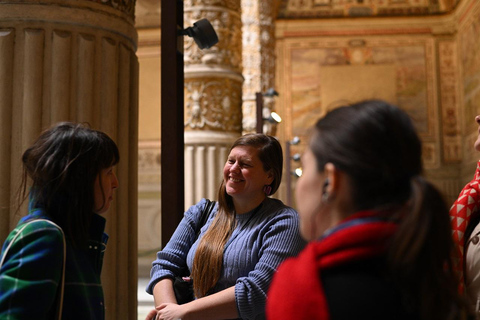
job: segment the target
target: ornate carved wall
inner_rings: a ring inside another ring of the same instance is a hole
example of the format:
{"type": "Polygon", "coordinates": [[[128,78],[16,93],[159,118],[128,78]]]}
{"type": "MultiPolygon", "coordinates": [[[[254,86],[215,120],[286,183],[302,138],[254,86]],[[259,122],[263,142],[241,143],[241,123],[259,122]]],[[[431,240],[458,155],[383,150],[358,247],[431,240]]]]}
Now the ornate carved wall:
{"type": "MultiPolygon", "coordinates": [[[[480,3],[467,0],[460,3],[454,2],[439,3],[438,11],[456,8],[449,15],[436,16],[427,20],[421,17],[375,18],[356,20],[346,19],[277,21],[277,87],[285,94],[280,97],[278,107],[285,120],[283,128],[285,140],[299,135],[305,141],[308,128],[327,111],[341,104],[371,98],[381,98],[399,105],[412,117],[423,141],[423,159],[427,177],[441,189],[451,202],[456,197],[464,181],[473,174],[473,160],[479,155],[473,155],[473,141],[477,135],[473,117],[480,112],[478,95],[479,54],[477,25],[480,20],[478,12],[480,3]]],[[[330,5],[336,4],[345,8],[348,1],[339,2],[331,1],[330,5]]],[[[292,153],[302,150],[304,146],[292,146],[292,153]]]]}
{"type": "Polygon", "coordinates": [[[469,181],[473,174],[472,169],[479,158],[479,154],[473,148],[473,144],[478,135],[477,129],[478,127],[473,118],[480,113],[480,44],[478,40],[480,36],[480,4],[477,0],[466,3],[468,4],[459,26],[457,46],[457,52],[458,56],[457,61],[460,75],[457,81],[460,88],[459,97],[460,103],[462,107],[459,118],[462,140],[462,154],[467,166],[462,166],[461,175],[464,182],[469,181]]]}
{"type": "Polygon", "coordinates": [[[280,0],[279,18],[299,19],[318,18],[345,17],[376,16],[417,16],[434,15],[447,13],[453,10],[460,0],[439,0],[435,1],[427,0],[393,0],[389,1],[379,0],[280,0]]]}

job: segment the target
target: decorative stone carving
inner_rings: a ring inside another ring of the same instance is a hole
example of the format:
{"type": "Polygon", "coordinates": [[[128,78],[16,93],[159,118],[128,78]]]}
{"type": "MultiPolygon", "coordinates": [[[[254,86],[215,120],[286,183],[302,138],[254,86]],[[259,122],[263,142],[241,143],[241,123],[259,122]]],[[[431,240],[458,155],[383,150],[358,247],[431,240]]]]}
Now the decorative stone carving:
{"type": "Polygon", "coordinates": [[[449,41],[443,41],[439,42],[439,58],[440,94],[443,124],[443,158],[446,163],[458,162],[462,160],[460,128],[460,123],[458,120],[459,101],[458,96],[458,66],[457,47],[454,40],[449,41]]]}
{"type": "Polygon", "coordinates": [[[135,8],[135,25],[137,28],[152,27],[160,27],[161,4],[159,0],[137,0],[135,8]]]}
{"type": "Polygon", "coordinates": [[[210,49],[200,50],[192,38],[185,37],[184,41],[185,85],[184,83],[185,111],[185,203],[186,208],[198,201],[203,197],[215,198],[219,180],[227,151],[232,141],[240,135],[242,127],[242,86],[243,78],[241,74],[242,68],[242,33],[240,0],[185,0],[184,5],[184,27],[190,27],[197,21],[204,18],[208,19],[218,35],[219,42],[210,49]]]}
{"type": "Polygon", "coordinates": [[[83,0],[86,1],[90,1],[103,4],[104,5],[106,5],[123,12],[127,14],[132,18],[134,18],[135,10],[135,4],[136,0],[83,0]]]}
{"type": "Polygon", "coordinates": [[[210,49],[200,50],[192,38],[185,36],[184,45],[185,83],[185,130],[204,130],[241,132],[241,105],[242,79],[241,75],[242,65],[242,54],[240,4],[240,0],[228,0],[224,1],[212,0],[205,0],[199,1],[191,0],[184,3],[184,24],[186,28],[202,18],[208,19],[218,35],[219,42],[210,49]]]}
{"type": "Polygon", "coordinates": [[[426,0],[408,0],[374,1],[344,0],[315,0],[311,1],[303,0],[281,0],[279,14],[279,18],[312,18],[335,17],[381,16],[389,16],[430,15],[451,12],[461,0],[440,0],[436,1],[426,0]]]}
{"type": "Polygon", "coordinates": [[[422,157],[425,170],[426,169],[435,169],[440,167],[440,165],[437,147],[438,144],[434,142],[423,142],[422,145],[422,157]]]}
{"type": "Polygon", "coordinates": [[[241,110],[239,106],[241,105],[241,82],[228,78],[207,77],[198,79],[185,79],[185,130],[203,130],[226,131],[241,132],[241,110]]]}
{"type": "Polygon", "coordinates": [[[185,73],[189,72],[189,66],[198,64],[212,67],[212,66],[224,68],[233,73],[241,73],[242,68],[241,25],[240,15],[236,12],[222,8],[208,8],[204,7],[200,8],[190,9],[185,7],[184,22],[185,27],[191,26],[197,21],[203,18],[207,18],[210,22],[218,35],[219,41],[216,45],[209,49],[200,50],[192,38],[188,37],[184,37],[184,53],[185,73]]]}
{"type": "MultiPolygon", "coordinates": [[[[244,132],[251,132],[255,130],[256,126],[256,115],[255,92],[265,92],[269,88],[273,88],[275,79],[275,43],[274,4],[272,0],[265,1],[255,0],[242,0],[242,7],[243,35],[243,73],[245,80],[243,87],[243,116],[244,132]]],[[[264,101],[264,107],[268,108],[267,113],[274,110],[273,99],[271,104],[264,101]]]]}
{"type": "Polygon", "coordinates": [[[241,10],[240,1],[236,0],[185,0],[184,5],[185,11],[190,10],[195,10],[199,9],[194,7],[217,7],[233,11],[240,12],[241,10]]]}

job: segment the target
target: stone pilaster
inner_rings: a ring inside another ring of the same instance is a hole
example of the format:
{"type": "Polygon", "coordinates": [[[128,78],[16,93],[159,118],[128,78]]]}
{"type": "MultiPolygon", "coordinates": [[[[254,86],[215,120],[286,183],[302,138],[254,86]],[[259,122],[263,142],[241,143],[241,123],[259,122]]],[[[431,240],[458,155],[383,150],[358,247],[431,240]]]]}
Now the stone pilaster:
{"type": "Polygon", "coordinates": [[[242,128],[242,86],[243,80],[242,73],[242,40],[240,0],[186,0],[184,4],[184,22],[186,27],[203,18],[207,18],[212,24],[219,38],[219,43],[207,50],[200,50],[191,38],[185,37],[184,55],[185,67],[185,207],[187,208],[204,197],[216,199],[217,189],[222,178],[222,170],[230,145],[241,134],[242,128]]]}
{"type": "MultiPolygon", "coordinates": [[[[243,73],[245,80],[243,87],[243,127],[244,131],[249,132],[255,131],[256,123],[256,106],[255,93],[260,92],[264,93],[275,85],[275,39],[274,35],[275,25],[275,1],[271,0],[242,0],[243,44],[243,73]]],[[[264,101],[264,113],[268,115],[275,109],[273,98],[266,98],[264,101]]]]}
{"type": "Polygon", "coordinates": [[[25,206],[17,215],[15,194],[21,174],[21,154],[44,129],[59,121],[89,122],[93,128],[106,131],[119,145],[121,161],[118,166],[118,176],[120,184],[115,201],[107,214],[107,231],[111,238],[106,253],[102,277],[106,301],[106,319],[136,319],[137,255],[137,198],[138,64],[135,52],[137,37],[133,22],[135,0],[106,0],[98,1],[76,0],[34,0],[0,2],[0,108],[0,240],[3,241],[25,211],[25,206]]]}

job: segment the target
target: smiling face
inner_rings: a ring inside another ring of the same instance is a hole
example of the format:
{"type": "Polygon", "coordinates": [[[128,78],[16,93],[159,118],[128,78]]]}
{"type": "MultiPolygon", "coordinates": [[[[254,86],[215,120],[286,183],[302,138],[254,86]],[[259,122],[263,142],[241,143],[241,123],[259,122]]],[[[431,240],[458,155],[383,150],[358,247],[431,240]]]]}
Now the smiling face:
{"type": "Polygon", "coordinates": [[[224,181],[226,189],[226,193],[234,199],[234,202],[250,202],[255,203],[264,199],[265,195],[263,190],[264,186],[272,183],[273,179],[273,174],[264,170],[263,164],[259,158],[257,149],[250,146],[236,146],[231,150],[224,168],[224,181]]]}
{"type": "Polygon", "coordinates": [[[113,195],[114,191],[118,186],[118,180],[113,170],[113,166],[100,171],[95,180],[94,187],[94,212],[100,214],[106,212],[110,207],[111,202],[113,199],[113,195]]]}

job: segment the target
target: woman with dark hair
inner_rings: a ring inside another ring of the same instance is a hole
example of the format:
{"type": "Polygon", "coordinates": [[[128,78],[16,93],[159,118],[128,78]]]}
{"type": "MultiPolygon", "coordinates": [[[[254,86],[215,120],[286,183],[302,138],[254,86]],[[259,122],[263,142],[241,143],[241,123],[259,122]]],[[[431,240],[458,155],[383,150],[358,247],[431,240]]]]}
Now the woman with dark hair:
{"type": "Polygon", "coordinates": [[[158,253],[151,272],[151,279],[146,291],[154,295],[156,308],[147,315],[147,319],[177,320],[200,319],[264,319],[266,294],[272,277],[277,267],[285,258],[297,254],[304,245],[298,230],[298,216],[295,210],[286,206],[281,201],[267,197],[277,191],[281,181],[283,162],[282,148],[277,140],[273,137],[261,134],[248,134],[239,138],[232,146],[223,171],[223,180],[219,189],[218,201],[197,238],[196,232],[206,200],[202,200],[188,210],[165,248],[158,253]],[[178,306],[173,290],[172,281],[186,266],[191,272],[196,300],[178,306]]]}
{"type": "Polygon", "coordinates": [[[283,262],[274,278],[268,295],[267,316],[271,320],[292,319],[379,319],[465,319],[468,314],[466,304],[457,291],[457,280],[452,268],[451,253],[453,249],[448,209],[439,192],[422,177],[421,143],[407,114],[398,108],[382,101],[366,101],[333,110],[315,124],[307,149],[302,157],[303,173],[297,184],[296,197],[300,218],[300,232],[309,244],[298,256],[283,262]]]}
{"type": "Polygon", "coordinates": [[[119,162],[119,153],[116,145],[112,139],[102,132],[91,129],[84,125],[64,122],[56,125],[42,133],[38,139],[24,153],[22,159],[24,172],[19,197],[21,203],[26,198],[28,185],[29,206],[28,215],[22,218],[17,226],[6,239],[1,254],[3,264],[0,269],[0,319],[52,319],[60,316],[64,319],[104,319],[104,300],[100,277],[104,253],[108,236],[104,233],[105,219],[100,215],[109,209],[118,181],[112,168],[119,162]]]}

